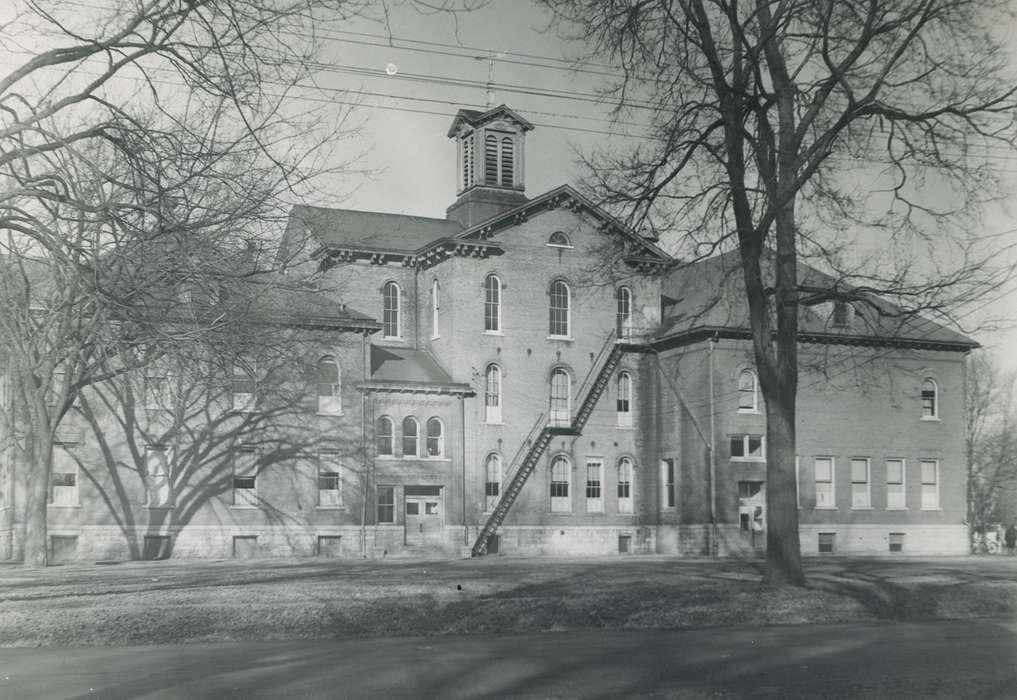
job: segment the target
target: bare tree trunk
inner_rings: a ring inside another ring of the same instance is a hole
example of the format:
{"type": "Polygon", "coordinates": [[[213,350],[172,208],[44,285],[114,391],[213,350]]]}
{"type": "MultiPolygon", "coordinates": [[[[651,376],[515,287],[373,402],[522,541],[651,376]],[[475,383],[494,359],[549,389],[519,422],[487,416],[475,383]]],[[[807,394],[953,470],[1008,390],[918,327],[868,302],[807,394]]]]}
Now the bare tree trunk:
{"type": "Polygon", "coordinates": [[[766,403],[767,425],[767,475],[766,492],[767,514],[767,558],[764,582],[773,585],[805,586],[805,577],[801,566],[795,470],[795,391],[787,389],[787,382],[781,381],[777,391],[768,396],[766,403]]]}
{"type": "Polygon", "coordinates": [[[52,445],[48,438],[38,437],[28,442],[25,463],[30,465],[30,477],[27,492],[25,516],[26,521],[24,551],[24,566],[28,568],[40,568],[48,565],[48,508],[52,445]]]}

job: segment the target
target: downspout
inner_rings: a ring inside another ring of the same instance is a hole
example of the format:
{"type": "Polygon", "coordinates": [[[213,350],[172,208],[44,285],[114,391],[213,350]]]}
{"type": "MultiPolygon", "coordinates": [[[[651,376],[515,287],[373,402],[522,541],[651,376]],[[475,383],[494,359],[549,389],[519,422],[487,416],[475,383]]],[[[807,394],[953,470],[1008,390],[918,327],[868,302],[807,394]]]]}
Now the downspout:
{"type": "Polygon", "coordinates": [[[715,447],[716,443],[715,412],[714,361],[714,352],[717,342],[717,334],[710,339],[709,350],[709,398],[710,414],[709,418],[710,426],[709,467],[710,497],[710,519],[711,523],[710,552],[712,557],[717,557],[719,553],[716,513],[716,466],[715,447]]]}
{"type": "Polygon", "coordinates": [[[460,410],[461,459],[462,465],[462,481],[461,502],[462,520],[464,531],[464,546],[469,546],[469,533],[467,519],[467,502],[466,455],[465,416],[465,396],[461,392],[459,396],[460,410]]]}
{"type": "Polygon", "coordinates": [[[413,278],[414,326],[414,330],[413,347],[415,351],[420,349],[419,333],[421,305],[419,302],[419,268],[414,267],[413,278]]]}
{"type": "MultiPolygon", "coordinates": [[[[361,393],[361,422],[362,434],[361,455],[363,479],[361,536],[361,549],[363,558],[367,558],[366,536],[367,516],[367,506],[370,494],[370,469],[368,463],[368,456],[366,439],[367,435],[366,425],[368,393],[366,391],[361,393]]],[[[367,333],[365,330],[362,334],[362,364],[364,380],[368,379],[367,375],[368,369],[368,354],[367,333]]]]}

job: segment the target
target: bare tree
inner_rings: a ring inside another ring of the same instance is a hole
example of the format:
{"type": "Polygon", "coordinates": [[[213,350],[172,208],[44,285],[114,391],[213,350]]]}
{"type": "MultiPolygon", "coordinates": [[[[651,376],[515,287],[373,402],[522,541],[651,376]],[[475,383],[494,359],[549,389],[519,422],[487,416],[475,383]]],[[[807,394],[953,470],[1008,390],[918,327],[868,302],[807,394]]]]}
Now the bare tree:
{"type": "Polygon", "coordinates": [[[1010,4],[994,0],[544,0],[562,34],[577,41],[583,57],[595,55],[617,63],[621,77],[604,92],[619,117],[646,117],[650,135],[628,153],[602,151],[587,158],[594,197],[635,225],[682,237],[680,248],[692,259],[720,250],[737,248],[767,421],[767,583],[805,585],[799,550],[794,468],[800,300],[818,296],[868,305],[880,316],[923,314],[945,318],[958,303],[970,302],[1004,274],[989,265],[987,252],[965,234],[979,205],[998,192],[988,148],[1011,149],[1015,138],[1015,84],[998,27],[1012,17],[1010,4]],[[799,272],[803,259],[823,271],[826,284],[815,286],[799,272]],[[869,247],[851,247],[853,227],[868,227],[869,247]],[[880,296],[896,302],[895,308],[877,300],[880,296]]]}
{"type": "Polygon", "coordinates": [[[966,428],[965,433],[968,464],[968,519],[973,533],[984,533],[993,522],[1010,521],[1015,515],[1014,493],[1017,489],[1017,406],[1013,398],[1017,385],[1017,374],[1001,372],[991,355],[981,352],[972,356],[968,364],[965,409],[966,428]]]}

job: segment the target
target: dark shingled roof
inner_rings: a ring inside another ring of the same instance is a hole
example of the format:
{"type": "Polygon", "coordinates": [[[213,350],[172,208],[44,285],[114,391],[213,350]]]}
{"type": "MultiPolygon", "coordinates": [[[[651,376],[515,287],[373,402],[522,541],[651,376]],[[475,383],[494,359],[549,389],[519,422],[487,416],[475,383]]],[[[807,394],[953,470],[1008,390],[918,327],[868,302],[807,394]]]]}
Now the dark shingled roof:
{"type": "MultiPolygon", "coordinates": [[[[676,340],[684,336],[696,336],[704,332],[723,331],[747,332],[750,328],[739,253],[734,251],[673,270],[662,282],[662,293],[665,297],[664,319],[658,336],[660,340],[676,340]]],[[[963,350],[979,347],[977,342],[940,324],[919,316],[902,314],[899,307],[874,295],[866,294],[864,300],[850,302],[854,310],[854,320],[849,328],[831,327],[827,306],[802,304],[798,331],[803,341],[814,340],[823,342],[821,335],[833,342],[876,344],[885,341],[939,345],[963,350]]],[[[827,289],[833,288],[836,279],[807,266],[799,265],[799,283],[804,286],[827,289]]],[[[772,276],[769,265],[764,260],[764,276],[772,276]]],[[[840,290],[850,289],[841,283],[840,290]]]]}
{"type": "Polygon", "coordinates": [[[297,205],[293,207],[290,216],[288,237],[297,233],[309,235],[323,247],[351,247],[389,251],[412,252],[433,241],[454,236],[464,229],[459,223],[451,220],[405,215],[297,205]]]}
{"type": "Polygon", "coordinates": [[[340,327],[374,330],[382,327],[374,318],[338,302],[333,298],[282,275],[263,275],[245,285],[245,293],[250,294],[251,300],[249,314],[252,320],[286,325],[340,327]]]}
{"type": "Polygon", "coordinates": [[[371,346],[371,382],[393,382],[401,384],[430,384],[451,385],[455,383],[449,374],[425,351],[393,347],[371,346]]]}

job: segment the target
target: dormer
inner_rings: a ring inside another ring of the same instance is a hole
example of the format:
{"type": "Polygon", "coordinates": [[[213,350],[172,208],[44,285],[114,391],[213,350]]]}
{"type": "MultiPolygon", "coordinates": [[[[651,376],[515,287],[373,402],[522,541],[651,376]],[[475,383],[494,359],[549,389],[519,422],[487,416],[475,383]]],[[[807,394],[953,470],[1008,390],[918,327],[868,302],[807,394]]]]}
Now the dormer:
{"type": "Polygon", "coordinates": [[[502,104],[485,112],[462,109],[457,113],[448,132],[448,137],[456,140],[458,151],[457,164],[457,201],[447,209],[447,217],[469,227],[525,202],[524,159],[525,133],[533,128],[532,124],[502,104]]]}

